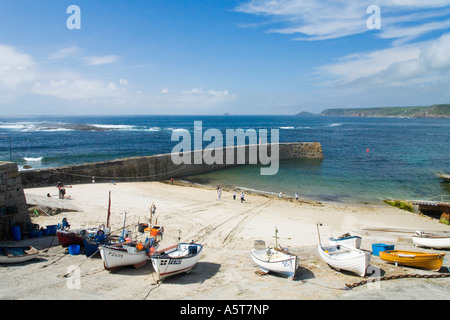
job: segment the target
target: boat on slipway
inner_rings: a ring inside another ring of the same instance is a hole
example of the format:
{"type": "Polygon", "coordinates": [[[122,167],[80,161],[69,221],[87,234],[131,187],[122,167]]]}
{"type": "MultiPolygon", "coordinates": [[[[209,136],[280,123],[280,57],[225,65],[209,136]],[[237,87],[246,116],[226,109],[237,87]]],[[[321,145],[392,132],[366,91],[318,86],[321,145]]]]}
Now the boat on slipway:
{"type": "Polygon", "coordinates": [[[361,277],[364,277],[370,264],[371,256],[371,252],[362,250],[354,247],[343,244],[339,244],[326,246],[323,246],[320,241],[319,223],[317,227],[319,238],[318,252],[323,261],[327,263],[331,267],[339,271],[343,270],[351,272],[356,274],[361,277]]]}
{"type": "Polygon", "coordinates": [[[434,270],[438,271],[441,267],[443,263],[445,255],[444,253],[431,253],[414,251],[398,250],[389,250],[387,251],[381,251],[379,254],[381,259],[385,262],[395,264],[396,266],[400,265],[417,268],[430,270],[434,270]]]}
{"type": "Polygon", "coordinates": [[[421,231],[416,231],[416,233],[412,235],[412,239],[415,246],[427,247],[437,249],[450,249],[450,234],[444,235],[446,234],[429,233],[421,231]]]}
{"type": "Polygon", "coordinates": [[[151,255],[151,261],[154,269],[160,281],[167,277],[182,273],[190,273],[199,260],[201,256],[203,245],[191,242],[192,243],[180,243],[156,252],[155,254],[151,255]]]}
{"type": "Polygon", "coordinates": [[[35,247],[29,246],[0,246],[0,263],[7,264],[20,263],[28,261],[34,259],[38,257],[39,251],[34,248],[35,247]]]}
{"type": "Polygon", "coordinates": [[[346,233],[336,238],[332,237],[329,238],[329,244],[331,245],[335,245],[342,244],[355,248],[359,249],[361,245],[362,239],[361,237],[357,236],[352,236],[348,233],[346,233]]]}
{"type": "Polygon", "coordinates": [[[254,244],[254,248],[251,249],[251,256],[253,261],[260,269],[264,274],[271,272],[277,273],[282,275],[292,280],[294,279],[297,268],[298,268],[299,260],[297,256],[291,253],[285,248],[281,248],[278,244],[278,231],[275,227],[275,235],[276,243],[274,247],[266,247],[264,241],[260,240],[256,240],[254,244]]]}
{"type": "Polygon", "coordinates": [[[99,247],[100,254],[104,264],[104,268],[109,271],[114,270],[121,267],[130,266],[137,268],[144,266],[147,262],[151,253],[154,251],[154,247],[147,246],[137,241],[131,241],[116,244],[108,245],[103,245],[99,247]]]}

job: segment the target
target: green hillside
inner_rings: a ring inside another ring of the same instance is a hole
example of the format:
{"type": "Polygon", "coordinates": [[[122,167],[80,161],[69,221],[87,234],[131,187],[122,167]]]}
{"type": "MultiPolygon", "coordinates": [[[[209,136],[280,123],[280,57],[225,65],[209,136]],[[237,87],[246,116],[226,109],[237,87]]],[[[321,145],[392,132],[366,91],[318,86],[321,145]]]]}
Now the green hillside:
{"type": "Polygon", "coordinates": [[[423,118],[429,117],[430,118],[446,118],[450,117],[450,104],[444,104],[440,105],[407,107],[391,107],[369,108],[350,108],[346,109],[344,108],[328,109],[321,112],[320,115],[327,116],[342,116],[365,117],[400,117],[423,118]]]}

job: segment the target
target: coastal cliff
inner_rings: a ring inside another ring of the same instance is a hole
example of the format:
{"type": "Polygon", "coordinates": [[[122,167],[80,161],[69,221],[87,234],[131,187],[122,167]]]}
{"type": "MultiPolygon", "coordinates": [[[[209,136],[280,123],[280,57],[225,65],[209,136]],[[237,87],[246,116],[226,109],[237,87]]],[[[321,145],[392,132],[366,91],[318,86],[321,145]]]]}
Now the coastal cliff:
{"type": "Polygon", "coordinates": [[[303,112],[298,113],[297,116],[315,115],[322,116],[336,116],[359,117],[389,117],[412,118],[450,118],[450,104],[441,104],[441,105],[406,107],[390,107],[368,108],[341,108],[327,109],[318,114],[314,114],[303,112]]]}
{"type": "MultiPolygon", "coordinates": [[[[215,149],[212,153],[223,151],[223,163],[206,164],[205,162],[196,165],[194,160],[187,164],[175,164],[172,160],[172,154],[163,154],[150,156],[126,158],[108,161],[61,167],[20,171],[20,176],[24,188],[39,187],[55,185],[59,181],[68,184],[117,181],[158,181],[194,175],[221,169],[232,166],[249,164],[249,151],[253,148],[259,152],[259,147],[267,145],[267,152],[271,155],[271,144],[265,145],[251,145],[226,147],[221,150],[215,149]],[[233,151],[234,161],[227,161],[226,156],[229,151],[233,151]],[[244,164],[237,160],[238,154],[245,155],[244,164]]],[[[323,159],[323,151],[320,143],[299,142],[295,143],[278,143],[279,155],[278,160],[301,159],[323,159]]],[[[181,154],[193,160],[200,154],[200,159],[205,149],[181,154]]]]}

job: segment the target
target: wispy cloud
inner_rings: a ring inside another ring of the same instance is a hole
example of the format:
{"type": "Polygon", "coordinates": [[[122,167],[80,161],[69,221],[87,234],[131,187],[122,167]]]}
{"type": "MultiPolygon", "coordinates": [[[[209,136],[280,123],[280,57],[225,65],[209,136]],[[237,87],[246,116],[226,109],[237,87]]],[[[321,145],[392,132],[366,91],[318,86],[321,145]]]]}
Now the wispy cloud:
{"type": "Polygon", "coordinates": [[[318,1],[314,0],[251,0],[238,6],[235,10],[241,12],[264,17],[271,20],[272,24],[278,26],[270,28],[266,32],[286,34],[293,34],[295,40],[323,40],[340,38],[346,36],[360,34],[370,31],[366,23],[369,16],[366,9],[371,5],[377,5],[381,8],[382,18],[382,29],[376,34],[383,38],[404,38],[410,40],[436,30],[445,30],[449,28],[450,4],[447,0],[418,1],[414,0],[361,0],[357,1],[335,0],[318,1]],[[430,22],[430,20],[439,18],[444,20],[430,22]]]}
{"type": "Polygon", "coordinates": [[[407,44],[364,54],[354,54],[343,58],[338,62],[322,66],[319,70],[320,74],[327,75],[333,79],[333,84],[338,85],[387,86],[405,86],[418,83],[425,85],[441,80],[450,73],[450,34],[445,34],[437,39],[411,44],[407,44]]]}
{"type": "Polygon", "coordinates": [[[115,55],[108,55],[106,56],[95,56],[83,57],[82,60],[88,65],[92,66],[96,66],[105,64],[109,64],[114,63],[118,61],[119,57],[115,55]]]}
{"type": "Polygon", "coordinates": [[[54,60],[73,59],[82,61],[85,65],[92,66],[97,66],[101,65],[114,63],[118,61],[120,57],[116,55],[92,56],[88,56],[84,54],[84,50],[79,47],[75,46],[68,46],[70,47],[65,47],[57,50],[49,55],[49,59],[54,60]]]}
{"type": "MultiPolygon", "coordinates": [[[[144,113],[150,112],[163,113],[175,110],[182,112],[191,109],[203,109],[216,106],[222,103],[233,101],[237,96],[226,90],[219,90],[196,88],[171,93],[167,87],[158,93],[144,92],[136,92],[125,77],[118,77],[116,81],[106,80],[91,74],[85,74],[75,66],[71,69],[66,63],[59,67],[59,63],[53,63],[51,70],[47,68],[49,61],[36,62],[31,55],[20,52],[16,47],[0,44],[0,104],[4,105],[25,97],[41,97],[49,101],[56,101],[59,106],[61,102],[79,106],[82,101],[83,108],[96,107],[113,112],[122,112],[124,106],[131,106],[144,113]]],[[[75,47],[68,47],[48,56],[49,60],[53,62],[58,59],[74,58],[79,60],[82,49],[75,47]]],[[[118,61],[116,56],[106,56],[102,57],[90,57],[84,61],[94,66],[118,61]]]]}

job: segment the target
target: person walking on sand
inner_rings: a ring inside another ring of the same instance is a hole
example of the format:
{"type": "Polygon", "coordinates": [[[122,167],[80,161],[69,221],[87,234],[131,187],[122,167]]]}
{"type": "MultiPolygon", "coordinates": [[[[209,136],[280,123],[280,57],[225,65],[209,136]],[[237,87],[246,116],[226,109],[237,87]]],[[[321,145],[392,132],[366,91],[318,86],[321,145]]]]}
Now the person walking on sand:
{"type": "Polygon", "coordinates": [[[299,194],[298,193],[295,193],[295,198],[298,202],[299,194]]]}
{"type": "Polygon", "coordinates": [[[234,190],[233,195],[233,200],[237,199],[236,198],[236,190],[234,190]]]}
{"type": "Polygon", "coordinates": [[[241,202],[242,204],[244,200],[245,202],[244,195],[244,191],[242,191],[241,194],[241,202]]]}
{"type": "Polygon", "coordinates": [[[220,202],[221,198],[221,190],[219,187],[218,192],[218,199],[220,202]]]}

